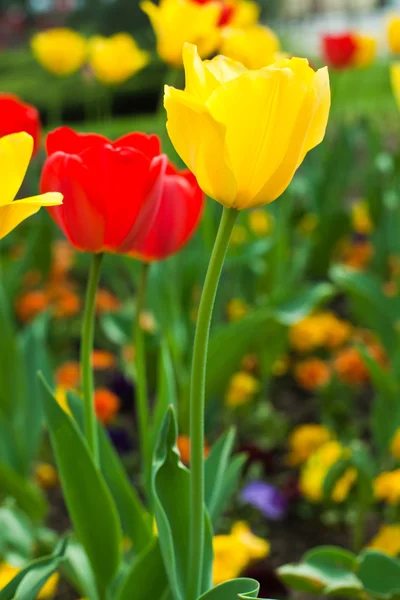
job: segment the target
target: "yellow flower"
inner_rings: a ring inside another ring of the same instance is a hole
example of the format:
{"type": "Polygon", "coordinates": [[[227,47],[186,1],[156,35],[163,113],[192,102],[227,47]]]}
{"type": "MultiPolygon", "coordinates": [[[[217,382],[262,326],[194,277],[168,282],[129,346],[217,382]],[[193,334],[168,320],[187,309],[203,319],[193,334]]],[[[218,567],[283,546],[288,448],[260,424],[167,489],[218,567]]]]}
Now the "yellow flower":
{"type": "MultiPolygon", "coordinates": [[[[318,502],[323,500],[323,487],[325,479],[331,467],[341,459],[347,457],[349,450],[343,447],[338,441],[332,440],[321,446],[317,451],[312,454],[304,465],[300,474],[300,489],[303,495],[309,500],[313,502],[318,502]]],[[[357,471],[353,468],[349,468],[337,482],[334,487],[332,493],[332,501],[340,503],[346,499],[353,485],[357,478],[357,471]]]]}
{"type": "Polygon", "coordinates": [[[225,400],[228,406],[234,407],[250,403],[253,399],[255,394],[259,391],[260,386],[258,380],[248,373],[241,371],[232,376],[229,385],[225,400]]]}
{"type": "Polygon", "coordinates": [[[183,54],[186,79],[185,91],[165,86],[165,105],[168,117],[167,128],[172,142],[181,158],[195,175],[204,192],[225,206],[241,209],[265,205],[274,200],[284,192],[308,151],[321,142],[324,136],[329,113],[330,95],[328,71],[324,68],[315,73],[306,60],[297,58],[281,60],[268,67],[255,71],[248,71],[244,66],[221,55],[210,61],[201,62],[195,46],[186,43],[183,54]]]}
{"type": "Polygon", "coordinates": [[[390,451],[393,457],[397,459],[398,460],[400,460],[400,427],[395,433],[391,441],[390,447],[390,451]]]}
{"type": "Polygon", "coordinates": [[[396,54],[400,54],[400,15],[396,14],[392,14],[389,18],[387,25],[387,29],[388,43],[392,53],[396,54]]]}
{"type": "Polygon", "coordinates": [[[374,485],[375,496],[379,501],[384,501],[391,505],[396,505],[400,503],[400,469],[395,469],[397,470],[383,472],[375,478],[374,485]]]}
{"type": "Polygon", "coordinates": [[[51,464],[45,463],[39,463],[35,469],[35,479],[38,485],[43,489],[49,489],[53,488],[57,485],[58,481],[58,475],[56,470],[51,464]]]}
{"type": "Polygon", "coordinates": [[[261,25],[255,25],[245,29],[235,29],[229,26],[223,30],[223,39],[220,50],[222,55],[241,63],[248,69],[260,69],[276,61],[276,54],[280,48],[279,40],[275,33],[269,28],[261,25]]]}
{"type": "Polygon", "coordinates": [[[56,400],[59,405],[65,412],[71,416],[73,416],[72,415],[68,402],[67,393],[67,389],[61,386],[57,386],[56,390],[54,395],[56,400]]]}
{"type": "Polygon", "coordinates": [[[290,451],[288,457],[289,464],[295,466],[303,463],[315,452],[326,443],[331,440],[331,432],[324,426],[316,424],[305,424],[299,426],[294,429],[289,438],[289,447],[290,451]]]}
{"type": "Polygon", "coordinates": [[[383,525],[379,530],[375,537],[369,543],[368,547],[382,552],[390,556],[395,557],[400,554],[400,524],[392,524],[390,525],[383,525]]]}
{"type": "Polygon", "coordinates": [[[290,328],[289,336],[291,347],[299,352],[308,352],[320,347],[325,347],[331,350],[342,346],[350,337],[352,330],[351,325],[346,321],[339,319],[331,312],[322,312],[305,318],[294,325],[290,328]]]}
{"type": "Polygon", "coordinates": [[[246,229],[243,225],[238,224],[234,226],[231,237],[230,243],[235,246],[239,246],[243,244],[247,241],[248,237],[248,233],[246,229]]]}
{"type": "Polygon", "coordinates": [[[377,48],[377,42],[376,38],[370,36],[359,34],[353,34],[355,39],[356,45],[356,50],[353,59],[353,66],[360,68],[365,68],[371,66],[376,58],[377,48]]]}
{"type": "Polygon", "coordinates": [[[395,62],[397,63],[392,64],[390,73],[391,75],[391,81],[392,87],[397,104],[400,109],[400,62],[395,62]]]}
{"type": "Polygon", "coordinates": [[[237,321],[241,319],[246,315],[248,311],[248,307],[246,303],[242,299],[238,298],[233,298],[228,302],[226,307],[226,311],[229,321],[237,321]]]}
{"type": "Polygon", "coordinates": [[[368,235],[372,233],[373,229],[373,225],[370,214],[368,205],[365,201],[359,200],[352,205],[352,226],[354,231],[362,235],[368,235]]]}
{"type": "Polygon", "coordinates": [[[215,536],[213,540],[214,559],[213,566],[213,578],[214,586],[231,579],[238,577],[251,561],[262,559],[269,555],[270,549],[269,543],[253,534],[246,522],[236,522],[232,527],[230,534],[215,536]]]}
{"type": "Polygon", "coordinates": [[[221,33],[218,24],[222,7],[218,1],[200,4],[191,0],[161,0],[158,6],[147,0],[141,3],[141,8],[149,17],[157,39],[157,51],[162,60],[172,66],[177,67],[182,67],[182,50],[186,41],[197,45],[200,56],[207,57],[215,52],[220,42],[221,33]]]}
{"type": "Polygon", "coordinates": [[[266,210],[262,209],[256,209],[249,212],[248,217],[249,226],[251,230],[257,237],[261,237],[268,234],[271,230],[273,222],[272,218],[266,210]]]}
{"type": "Polygon", "coordinates": [[[119,33],[108,38],[100,36],[96,36],[91,39],[89,45],[89,64],[98,80],[105,85],[116,85],[124,82],[148,64],[149,60],[149,54],[138,47],[132,36],[126,33],[119,33]]]}
{"type": "Polygon", "coordinates": [[[37,212],[41,206],[49,206],[62,204],[62,195],[54,192],[14,201],[26,173],[33,152],[33,138],[25,132],[19,132],[0,138],[0,239],[5,236],[24,220],[37,212]]]}
{"type": "Polygon", "coordinates": [[[83,65],[86,59],[87,51],[87,44],[85,38],[73,30],[66,28],[54,28],[35,34],[31,40],[31,47],[35,57],[42,67],[54,75],[61,76],[68,76],[79,70],[83,65]]]}
{"type": "MultiPolygon", "coordinates": [[[[14,578],[20,571],[22,569],[4,562],[0,564],[0,590],[3,590],[14,578]]],[[[52,574],[40,591],[37,597],[38,600],[46,600],[50,599],[54,597],[57,590],[59,579],[59,575],[56,573],[52,574]]]]}
{"type": "Polygon", "coordinates": [[[254,25],[258,22],[260,15],[260,7],[258,3],[251,0],[237,0],[233,2],[234,8],[234,12],[231,20],[230,21],[230,25],[235,28],[243,28],[250,27],[254,25]]]}

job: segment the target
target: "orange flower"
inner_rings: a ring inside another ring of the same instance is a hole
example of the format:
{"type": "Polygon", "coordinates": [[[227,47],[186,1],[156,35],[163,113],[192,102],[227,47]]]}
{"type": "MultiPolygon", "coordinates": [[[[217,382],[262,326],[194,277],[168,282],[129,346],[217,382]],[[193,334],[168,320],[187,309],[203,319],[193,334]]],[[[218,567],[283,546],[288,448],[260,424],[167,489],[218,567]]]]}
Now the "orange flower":
{"type": "Polygon", "coordinates": [[[114,393],[109,390],[105,388],[98,388],[95,392],[94,398],[95,410],[98,420],[105,425],[107,425],[113,421],[120,408],[121,404],[120,399],[114,393]]]}
{"type": "Polygon", "coordinates": [[[22,322],[28,322],[30,321],[43,312],[49,307],[49,299],[46,293],[40,290],[34,290],[25,293],[21,296],[18,299],[15,306],[15,310],[18,317],[22,322]]]}
{"type": "Polygon", "coordinates": [[[80,383],[80,364],[76,361],[67,361],[58,368],[55,373],[55,380],[57,385],[61,386],[66,389],[72,390],[78,388],[80,383]]]}
{"type": "Polygon", "coordinates": [[[50,279],[54,281],[59,281],[65,279],[72,267],[75,254],[74,248],[65,240],[58,240],[53,243],[52,254],[53,261],[50,273],[50,279]]]}
{"type": "Polygon", "coordinates": [[[134,361],[136,353],[134,346],[130,344],[123,346],[121,352],[123,360],[127,363],[130,363],[134,361]]]}
{"type": "Polygon", "coordinates": [[[338,353],[334,361],[334,368],[339,378],[345,383],[349,385],[356,386],[364,384],[368,381],[369,377],[368,369],[366,367],[363,359],[359,351],[353,347],[348,347],[338,353]]]}
{"type": "Polygon", "coordinates": [[[148,311],[142,311],[140,315],[140,325],[143,330],[149,333],[153,333],[157,330],[157,325],[155,320],[153,314],[148,311]]]}
{"type": "Polygon", "coordinates": [[[347,266],[360,271],[364,270],[368,265],[374,253],[373,245],[367,240],[359,240],[361,241],[350,242],[346,242],[342,247],[340,254],[340,261],[347,266]]]}
{"type": "Polygon", "coordinates": [[[120,300],[117,297],[107,290],[103,289],[98,289],[96,296],[96,312],[100,313],[105,312],[116,312],[120,308],[121,304],[120,300]]]}
{"type": "Polygon", "coordinates": [[[97,370],[105,370],[113,368],[116,364],[116,359],[112,353],[104,350],[93,350],[92,355],[92,367],[97,370]]]}
{"type": "Polygon", "coordinates": [[[54,316],[57,318],[68,318],[73,316],[80,312],[81,308],[81,300],[79,296],[74,292],[70,290],[67,286],[63,286],[65,287],[60,288],[57,299],[54,302],[54,316]]]}
{"type": "MultiPolygon", "coordinates": [[[[189,466],[190,462],[190,439],[188,435],[182,435],[184,434],[178,436],[177,442],[177,446],[179,451],[181,460],[185,465],[189,466]]],[[[209,455],[210,449],[206,442],[204,448],[204,456],[205,458],[209,455]]]]}
{"type": "Polygon", "coordinates": [[[46,490],[54,488],[58,483],[58,475],[56,470],[51,464],[45,463],[39,463],[35,469],[35,478],[37,485],[41,488],[46,490]]]}
{"type": "Polygon", "coordinates": [[[325,386],[329,383],[331,376],[330,368],[325,362],[317,358],[310,358],[298,363],[295,368],[295,378],[298,384],[303,388],[307,390],[314,390],[325,386]]]}

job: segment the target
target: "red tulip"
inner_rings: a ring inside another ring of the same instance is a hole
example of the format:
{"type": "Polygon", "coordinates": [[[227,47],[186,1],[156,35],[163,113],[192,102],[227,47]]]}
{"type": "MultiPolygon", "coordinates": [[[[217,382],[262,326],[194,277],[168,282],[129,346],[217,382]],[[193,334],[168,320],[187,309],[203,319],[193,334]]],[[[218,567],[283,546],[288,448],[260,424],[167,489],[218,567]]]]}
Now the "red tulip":
{"type": "Polygon", "coordinates": [[[32,105],[24,103],[16,96],[11,94],[0,93],[0,137],[14,133],[25,132],[31,135],[34,141],[34,154],[40,149],[41,130],[40,116],[37,109],[32,105]]]}
{"type": "Polygon", "coordinates": [[[329,66],[339,69],[343,69],[352,65],[353,58],[357,48],[357,43],[352,33],[343,33],[345,34],[329,35],[325,35],[322,40],[323,52],[325,59],[329,66]]]}
{"type": "Polygon", "coordinates": [[[197,226],[203,204],[203,196],[193,175],[189,172],[179,173],[169,164],[166,155],[160,154],[160,142],[157,136],[138,133],[131,133],[114,142],[98,134],[79,134],[66,127],[62,127],[49,134],[46,141],[48,156],[41,175],[41,190],[60,191],[64,196],[63,206],[49,208],[50,213],[72,244],[81,250],[91,252],[114,252],[135,254],[145,260],[157,260],[178,251],[189,239],[197,226]]]}
{"type": "Polygon", "coordinates": [[[145,261],[161,260],[179,251],[190,239],[198,226],[201,216],[204,203],[204,195],[197,183],[195,176],[189,170],[178,172],[173,165],[169,164],[164,180],[163,193],[157,214],[150,231],[145,238],[133,242],[131,249],[131,254],[145,261]]]}
{"type": "Polygon", "coordinates": [[[66,127],[61,127],[48,135],[46,141],[48,156],[41,175],[41,190],[60,191],[64,196],[64,201],[59,210],[48,211],[72,244],[81,250],[91,252],[125,252],[134,240],[139,241],[146,236],[150,229],[161,198],[165,174],[168,162],[166,155],[160,154],[160,143],[158,137],[137,133],[128,134],[113,143],[103,136],[92,134],[79,134],[66,127]]]}

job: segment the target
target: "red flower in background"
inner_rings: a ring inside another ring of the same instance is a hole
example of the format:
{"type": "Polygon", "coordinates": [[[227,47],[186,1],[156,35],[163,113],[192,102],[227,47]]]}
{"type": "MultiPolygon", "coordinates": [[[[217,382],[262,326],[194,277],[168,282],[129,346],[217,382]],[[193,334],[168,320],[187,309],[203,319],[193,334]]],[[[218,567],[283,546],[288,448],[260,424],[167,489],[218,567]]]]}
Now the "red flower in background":
{"type": "MultiPolygon", "coordinates": [[[[235,12],[235,8],[234,4],[228,1],[224,0],[217,0],[221,5],[221,14],[219,22],[219,26],[225,26],[229,24],[233,17],[235,12]]],[[[206,4],[210,2],[215,2],[216,0],[192,0],[194,2],[200,4],[206,4]]]]}
{"type": "Polygon", "coordinates": [[[31,135],[34,141],[34,154],[40,149],[41,132],[41,127],[39,111],[32,105],[22,102],[17,96],[10,94],[0,93],[0,137],[14,133],[25,132],[31,135]]]}
{"type": "Polygon", "coordinates": [[[132,255],[146,261],[163,259],[179,251],[189,240],[197,228],[200,220],[204,203],[204,195],[197,183],[195,176],[188,170],[180,172],[170,163],[165,176],[161,201],[151,229],[146,236],[134,241],[131,249],[132,255]]]}
{"type": "Polygon", "coordinates": [[[352,33],[343,33],[345,34],[325,35],[322,40],[323,51],[324,57],[328,65],[338,69],[343,69],[352,65],[353,58],[357,48],[357,43],[352,33]]]}
{"type": "Polygon", "coordinates": [[[164,258],[177,251],[187,242],[197,226],[203,204],[203,196],[193,176],[189,172],[179,173],[169,164],[167,156],[160,153],[160,142],[157,136],[140,133],[131,133],[113,142],[98,134],[79,134],[66,127],[62,127],[49,134],[46,141],[48,156],[43,168],[41,179],[41,190],[60,191],[64,196],[63,206],[48,209],[51,215],[72,244],[81,250],[91,252],[109,252],[130,253],[149,261],[164,258]]]}

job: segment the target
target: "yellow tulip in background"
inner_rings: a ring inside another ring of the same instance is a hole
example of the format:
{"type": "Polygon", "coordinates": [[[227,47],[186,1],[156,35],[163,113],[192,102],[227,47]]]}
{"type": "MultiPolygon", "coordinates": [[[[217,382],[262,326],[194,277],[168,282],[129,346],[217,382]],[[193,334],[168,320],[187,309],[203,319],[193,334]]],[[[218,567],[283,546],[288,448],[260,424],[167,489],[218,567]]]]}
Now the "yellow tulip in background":
{"type": "Polygon", "coordinates": [[[397,104],[400,110],[400,62],[395,62],[391,67],[391,72],[390,70],[391,78],[391,82],[394,94],[397,104]]]}
{"type": "Polygon", "coordinates": [[[365,68],[371,66],[375,60],[377,52],[377,42],[376,38],[369,36],[361,34],[354,34],[355,39],[356,43],[356,49],[355,54],[353,58],[353,66],[360,68],[365,68]]]}
{"type": "MultiPolygon", "coordinates": [[[[42,588],[37,596],[37,600],[48,600],[52,599],[55,595],[57,591],[59,581],[59,577],[58,573],[54,573],[47,581],[42,588]]],[[[0,564],[0,591],[4,589],[14,578],[20,571],[22,569],[4,562],[0,564]]]]}
{"type": "Polygon", "coordinates": [[[72,30],[67,28],[54,28],[35,34],[31,40],[31,47],[35,57],[42,67],[54,75],[62,77],[71,75],[79,70],[83,65],[86,59],[87,53],[87,43],[84,37],[72,30]]]}
{"type": "Polygon", "coordinates": [[[400,54],[400,14],[392,14],[389,18],[387,25],[387,31],[388,43],[392,53],[396,54],[400,54]]]}
{"type": "Polygon", "coordinates": [[[232,3],[235,9],[231,20],[229,24],[231,27],[238,28],[245,28],[250,27],[258,22],[260,15],[260,7],[258,3],[251,0],[236,0],[232,3]]]}
{"type": "Polygon", "coordinates": [[[26,218],[38,212],[41,206],[49,206],[62,204],[62,195],[58,193],[49,193],[29,198],[14,201],[26,173],[33,150],[33,138],[25,132],[13,134],[0,138],[0,239],[5,236],[26,218]]]}
{"type": "Polygon", "coordinates": [[[181,158],[194,173],[204,192],[228,208],[242,209],[269,204],[284,192],[308,151],[321,142],[324,137],[330,109],[330,88],[327,68],[315,72],[304,58],[283,59],[268,67],[250,72],[241,64],[222,56],[202,62],[194,45],[186,44],[184,48],[184,63],[186,78],[185,91],[166,86],[164,101],[168,117],[167,128],[171,140],[181,158]]]}
{"type": "Polygon", "coordinates": [[[237,29],[229,27],[224,28],[222,35],[223,40],[220,48],[221,54],[227,57],[240,62],[248,69],[260,69],[276,61],[276,54],[280,48],[279,40],[275,33],[269,28],[261,25],[255,25],[244,29],[237,29]]]}
{"type": "Polygon", "coordinates": [[[211,2],[204,4],[199,4],[190,0],[160,0],[159,6],[147,0],[141,4],[141,8],[149,17],[157,39],[157,51],[162,60],[173,67],[182,67],[182,50],[185,42],[189,42],[197,45],[200,56],[205,57],[209,56],[216,51],[220,42],[220,29],[218,25],[221,12],[221,6],[219,2],[211,2]]]}
{"type": "Polygon", "coordinates": [[[149,60],[149,54],[139,48],[132,36],[126,33],[119,33],[108,38],[96,36],[91,39],[89,45],[89,64],[98,80],[102,83],[108,85],[119,84],[125,81],[148,64],[149,60]]]}

